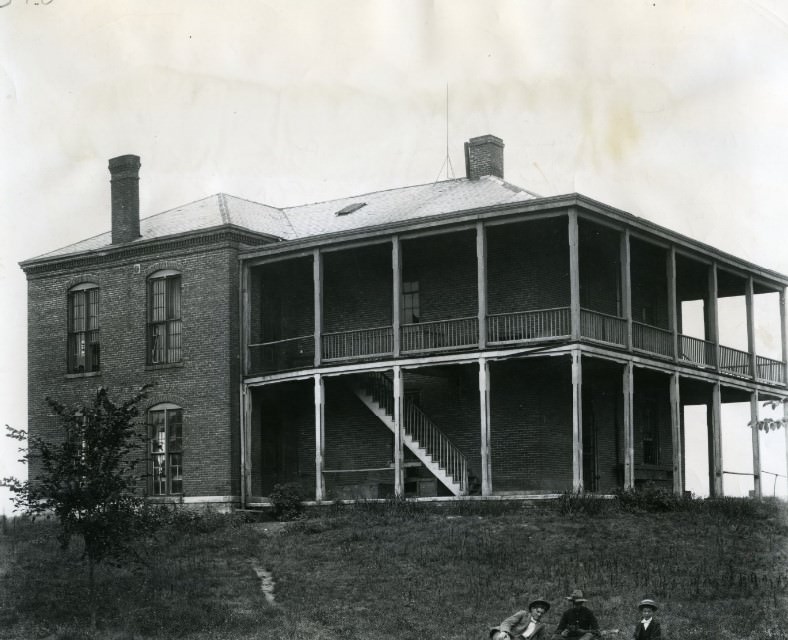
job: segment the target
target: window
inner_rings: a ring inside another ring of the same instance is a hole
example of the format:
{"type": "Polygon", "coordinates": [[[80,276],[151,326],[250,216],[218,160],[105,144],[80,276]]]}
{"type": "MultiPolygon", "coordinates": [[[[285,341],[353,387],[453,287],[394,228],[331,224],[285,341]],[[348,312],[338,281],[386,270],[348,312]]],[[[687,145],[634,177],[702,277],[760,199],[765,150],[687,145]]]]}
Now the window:
{"type": "Polygon", "coordinates": [[[660,459],[659,416],[658,408],[655,403],[643,404],[641,411],[640,422],[642,438],[642,446],[643,464],[660,465],[660,459]]]}
{"type": "Polygon", "coordinates": [[[148,412],[148,421],[150,433],[150,471],[151,493],[153,496],[183,494],[183,446],[182,409],[176,405],[168,404],[162,404],[152,408],[148,412]]]}
{"type": "Polygon", "coordinates": [[[76,286],[69,290],[68,297],[68,308],[67,369],[69,373],[77,373],[100,371],[99,309],[99,289],[95,284],[85,283],[76,286]]]}
{"type": "Polygon", "coordinates": [[[149,279],[148,294],[148,364],[156,364],[180,362],[182,357],[181,344],[181,278],[179,273],[170,270],[157,272],[149,279]]]}
{"type": "Polygon", "coordinates": [[[402,317],[401,322],[404,324],[413,324],[419,322],[420,314],[419,285],[418,281],[402,282],[402,317]]]}

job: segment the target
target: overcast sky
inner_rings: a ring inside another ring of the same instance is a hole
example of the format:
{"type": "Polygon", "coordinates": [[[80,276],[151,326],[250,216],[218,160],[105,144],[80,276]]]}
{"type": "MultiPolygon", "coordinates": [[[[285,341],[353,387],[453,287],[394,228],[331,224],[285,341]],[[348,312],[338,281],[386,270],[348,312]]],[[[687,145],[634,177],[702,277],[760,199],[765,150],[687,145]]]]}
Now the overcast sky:
{"type": "MultiPolygon", "coordinates": [[[[353,2],[142,0],[105,2],[82,0],[0,0],[0,304],[3,333],[0,378],[0,424],[26,426],[26,282],[17,262],[110,229],[108,158],[127,153],[141,155],[141,208],[143,217],[221,191],[273,205],[293,205],[411,184],[428,183],[446,175],[446,86],[449,92],[448,144],[455,175],[464,174],[462,142],[488,132],[504,139],[506,180],[546,196],[578,191],[769,268],[787,274],[788,125],[788,5],[777,1],[465,2],[461,0],[353,2]]],[[[768,435],[764,467],[785,473],[783,432],[768,435]]],[[[12,442],[0,442],[0,476],[15,472],[12,442]]],[[[760,341],[774,345],[775,326],[764,323],[760,341]]],[[[726,426],[747,442],[737,423],[726,426]]]]}

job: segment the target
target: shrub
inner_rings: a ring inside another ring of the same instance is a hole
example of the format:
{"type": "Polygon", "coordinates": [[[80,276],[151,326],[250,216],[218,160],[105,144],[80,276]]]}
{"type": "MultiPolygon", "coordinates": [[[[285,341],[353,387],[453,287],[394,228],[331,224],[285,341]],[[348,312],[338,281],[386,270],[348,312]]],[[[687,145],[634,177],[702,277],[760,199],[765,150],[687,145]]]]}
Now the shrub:
{"type": "Polygon", "coordinates": [[[281,521],[286,521],[298,519],[302,516],[304,507],[303,502],[303,491],[301,487],[298,483],[287,483],[283,484],[275,484],[270,495],[270,499],[273,506],[273,513],[274,517],[281,521]]]}

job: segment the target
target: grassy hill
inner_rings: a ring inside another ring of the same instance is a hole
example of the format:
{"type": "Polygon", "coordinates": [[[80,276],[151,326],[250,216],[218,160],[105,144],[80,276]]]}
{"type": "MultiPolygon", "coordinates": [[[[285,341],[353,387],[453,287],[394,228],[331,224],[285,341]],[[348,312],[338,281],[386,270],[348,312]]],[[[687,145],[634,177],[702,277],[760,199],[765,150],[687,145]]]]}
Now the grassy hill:
{"type": "Polygon", "coordinates": [[[566,603],[563,597],[576,587],[584,589],[601,625],[614,637],[629,640],[637,617],[636,605],[643,595],[654,596],[662,605],[657,616],[668,640],[739,640],[788,639],[788,521],[785,504],[744,500],[689,501],[657,496],[609,500],[566,496],[559,501],[527,503],[462,503],[443,505],[392,503],[323,508],[294,523],[250,522],[248,517],[177,512],[155,536],[139,544],[137,558],[98,570],[101,597],[98,629],[90,630],[86,572],[78,548],[60,551],[54,523],[4,520],[0,537],[0,638],[64,640],[90,639],[187,638],[191,640],[268,638],[302,640],[368,639],[484,639],[489,628],[539,595],[554,604],[545,619],[554,628],[566,603]],[[267,574],[273,581],[273,604],[260,587],[267,574]]]}

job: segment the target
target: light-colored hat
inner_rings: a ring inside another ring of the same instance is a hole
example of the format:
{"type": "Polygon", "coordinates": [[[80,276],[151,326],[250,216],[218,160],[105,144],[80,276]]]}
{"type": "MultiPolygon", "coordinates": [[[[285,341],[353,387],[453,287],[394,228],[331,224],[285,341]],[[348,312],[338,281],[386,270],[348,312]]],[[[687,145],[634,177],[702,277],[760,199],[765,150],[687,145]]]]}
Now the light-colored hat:
{"type": "Polygon", "coordinates": [[[570,595],[564,599],[574,602],[584,602],[588,601],[584,597],[583,591],[579,589],[574,589],[570,595]]]}
{"type": "Polygon", "coordinates": [[[648,598],[644,598],[638,605],[638,609],[640,609],[647,606],[657,611],[658,607],[656,602],[652,599],[648,598]]]}
{"type": "Polygon", "coordinates": [[[528,606],[529,610],[535,606],[539,604],[543,605],[545,612],[549,610],[551,606],[549,602],[541,598],[537,598],[530,602],[528,606]]]}

